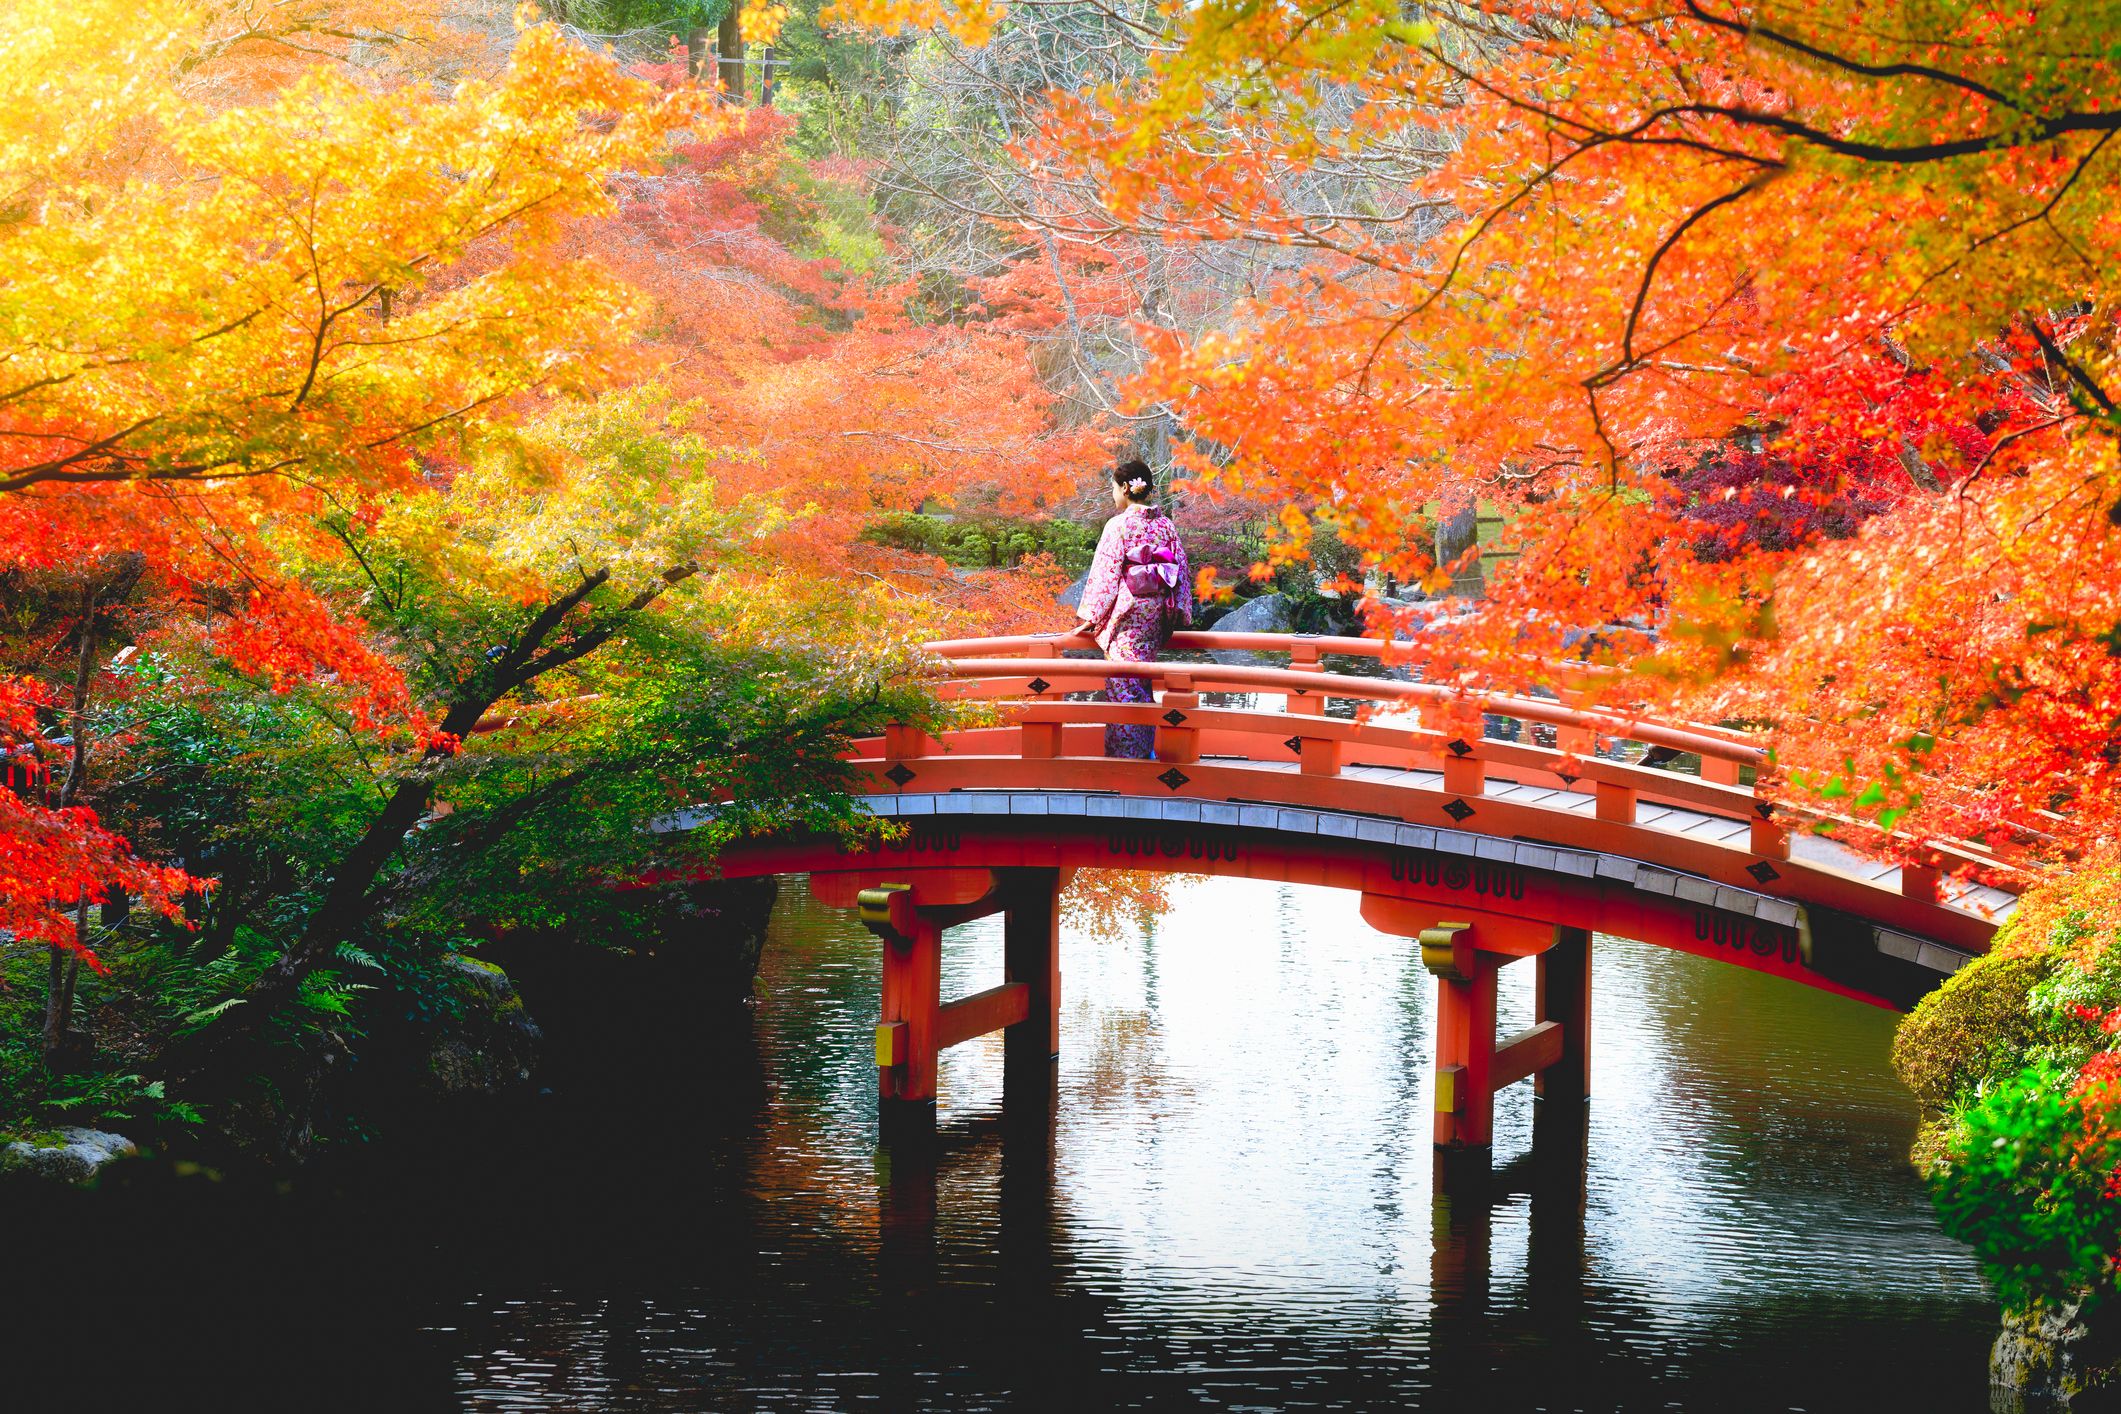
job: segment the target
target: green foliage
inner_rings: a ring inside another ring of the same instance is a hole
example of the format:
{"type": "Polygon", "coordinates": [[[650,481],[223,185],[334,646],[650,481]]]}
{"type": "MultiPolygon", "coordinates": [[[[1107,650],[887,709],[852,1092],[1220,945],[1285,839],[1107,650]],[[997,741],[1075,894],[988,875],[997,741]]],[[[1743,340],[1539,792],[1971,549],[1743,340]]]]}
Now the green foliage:
{"type": "Polygon", "coordinates": [[[659,30],[681,37],[695,27],[713,27],[728,12],[735,0],[544,0],[543,7],[552,18],[593,34],[608,35],[630,34],[646,30],[659,30]]]}
{"type": "Polygon", "coordinates": [[[2114,1283],[2113,1253],[2121,1252],[2121,1203],[2109,1189],[2121,1162],[2121,1132],[2087,1112],[2075,1092],[2076,1071],[2051,1065],[2029,1068],[1997,1087],[1967,1113],[1933,1189],[1945,1232],[1971,1245],[2006,1308],[2020,1311],[2039,1301],[2111,1294],[2114,1283]]]}
{"type": "MultiPolygon", "coordinates": [[[[861,836],[876,826],[854,806],[846,743],[891,721],[934,721],[937,709],[881,596],[773,571],[751,548],[788,517],[716,489],[717,452],[651,391],[556,408],[542,425],[494,433],[440,495],[330,519],[284,544],[283,561],[310,591],[360,617],[426,708],[493,701],[495,664],[560,592],[582,598],[547,630],[546,649],[592,645],[495,703],[516,725],[472,735],[450,754],[423,754],[412,735],[359,722],[333,680],[271,683],[235,670],[206,635],[163,634],[99,710],[98,739],[123,739],[125,780],[97,802],[112,827],[213,882],[186,929],[141,918],[93,939],[111,974],[81,977],[78,1036],[55,1068],[42,1055],[43,950],[0,949],[0,1127],[131,1119],[264,1133],[312,1102],[300,1060],[453,1020],[465,1005],[462,968],[449,960],[500,928],[615,937],[626,916],[609,884],[661,868],[697,869],[725,842],[757,828],[861,836]],[[408,781],[421,786],[421,815],[385,851],[355,917],[323,912],[337,875],[408,781]],[[320,915],[335,919],[330,944],[279,1005],[244,996],[311,935],[320,915]],[[177,1095],[166,1056],[212,1054],[232,1032],[266,1041],[244,1061],[177,1095]],[[675,810],[727,802],[683,832],[658,829],[675,810]],[[598,473],[573,482],[546,473],[559,456],[598,473]],[[635,605],[644,584],[655,588],[653,613],[635,605]],[[347,553],[320,555],[321,536],[347,553]]],[[[324,1143],[354,1131],[360,1116],[339,1116],[324,1143]]]]}
{"type": "Polygon", "coordinates": [[[801,257],[836,261],[850,275],[868,274],[883,265],[887,252],[866,187],[853,181],[835,180],[800,162],[785,163],[780,176],[790,191],[789,220],[775,223],[773,206],[767,206],[767,228],[788,243],[801,257]],[[793,219],[799,210],[800,223],[793,219]]]}
{"type": "Polygon", "coordinates": [[[964,568],[1010,567],[1033,555],[1047,554],[1071,574],[1087,570],[1095,552],[1098,530],[1063,520],[1032,521],[997,518],[958,520],[917,513],[891,515],[863,529],[860,539],[916,553],[932,555],[964,568]]]}
{"type": "Polygon", "coordinates": [[[98,1123],[141,1118],[194,1125],[201,1122],[200,1111],[186,1102],[169,1100],[164,1081],[148,1079],[138,1074],[93,1071],[57,1077],[41,1106],[48,1117],[71,1124],[98,1123]]]}
{"type": "Polygon", "coordinates": [[[2066,915],[2052,937],[2062,959],[2028,996],[2028,1010],[2041,1029],[2041,1045],[2032,1053],[2035,1060],[2078,1065],[2107,1042],[2095,1015],[2106,1013],[2121,1005],[2121,941],[2110,937],[2105,946],[2087,957],[2083,944],[2095,934],[2092,921],[2080,914],[2066,915]]]}
{"type": "Polygon", "coordinates": [[[791,6],[775,47],[778,61],[775,106],[798,120],[793,145],[806,157],[869,157],[889,148],[888,136],[902,101],[903,67],[892,60],[914,46],[916,40],[883,38],[843,26],[827,29],[817,19],[827,0],[797,0],[791,6]]]}
{"type": "Polygon", "coordinates": [[[1929,1177],[1944,1230],[1972,1246],[2006,1307],[2021,1312],[2040,1302],[2099,1297],[2112,1292],[2121,1243],[2121,1134],[2114,1125],[2116,1060],[2105,1019],[2121,1013],[2121,945],[2110,924],[2081,909],[2062,913],[2037,939],[2021,936],[2027,920],[2015,920],[1999,932],[1988,955],[1963,967],[1902,1022],[1892,1052],[1896,1071],[1930,1114],[1915,1156],[1929,1177]]]}
{"type": "Polygon", "coordinates": [[[1897,1075],[1926,1110],[1939,1115],[1954,1112],[1991,1082],[2017,1074],[2041,1036],[2040,1022],[2028,1010],[2029,997],[2050,966],[2043,955],[2009,955],[1993,952],[1965,965],[1921,1001],[1897,1029],[1891,1059],[1897,1075]]]}

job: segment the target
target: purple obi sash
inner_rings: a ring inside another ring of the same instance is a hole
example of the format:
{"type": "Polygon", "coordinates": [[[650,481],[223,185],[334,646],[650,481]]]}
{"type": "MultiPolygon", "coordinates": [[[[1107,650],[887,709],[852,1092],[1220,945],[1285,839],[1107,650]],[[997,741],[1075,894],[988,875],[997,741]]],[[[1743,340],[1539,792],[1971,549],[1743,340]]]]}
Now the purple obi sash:
{"type": "Polygon", "coordinates": [[[1160,550],[1144,550],[1142,562],[1126,564],[1121,577],[1129,593],[1138,600],[1161,597],[1177,587],[1181,573],[1171,551],[1160,550]]]}

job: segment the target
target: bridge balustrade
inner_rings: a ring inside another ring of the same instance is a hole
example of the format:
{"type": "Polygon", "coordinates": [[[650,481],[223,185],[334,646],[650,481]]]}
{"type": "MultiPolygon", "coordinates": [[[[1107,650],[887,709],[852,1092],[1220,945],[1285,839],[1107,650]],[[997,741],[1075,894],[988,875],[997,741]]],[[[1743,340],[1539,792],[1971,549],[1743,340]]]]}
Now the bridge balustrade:
{"type": "Polygon", "coordinates": [[[1367,922],[1416,941],[1438,982],[1435,1142],[1452,1148],[1487,1145],[1496,1091],[1528,1078],[1550,1099],[1583,1099],[1590,1091],[1590,933],[1601,930],[1707,955],[1881,1004],[1899,1004],[1983,948],[2026,875],[2021,865],[1977,844],[1945,842],[1898,866],[1819,837],[1833,816],[1771,800],[1759,787],[1773,767],[1764,741],[1731,728],[1659,721],[1586,704],[1574,666],[1557,670],[1549,697],[1329,671],[1329,657],[1388,659],[1393,649],[1375,639],[1175,633],[1173,652],[1285,655],[1288,665],[1175,660],[1118,664],[1085,655],[1089,640],[1063,635],[962,640],[929,645],[942,696],[960,705],[964,723],[935,735],[904,725],[854,744],[851,763],[876,812],[908,826],[884,851],[851,854],[837,841],[752,841],[723,856],[724,873],[807,872],[818,898],[858,912],[883,943],[884,1003],[876,1038],[880,1099],[886,1125],[932,1123],[938,1052],[997,1030],[1004,1032],[1009,1092],[1049,1094],[1058,1032],[1058,897],[1076,868],[1118,865],[1239,873],[1360,890],[1367,922]],[[939,997],[941,935],[952,924],[999,911],[1004,917],[1006,972],[997,987],[950,1003],[939,997]],[[1496,974],[1522,957],[1537,959],[1536,1023],[1513,1037],[1494,1036],[1496,974]],[[1116,723],[1153,728],[1153,760],[1107,759],[1103,731],[1116,723]],[[1157,694],[1151,705],[1093,699],[1116,676],[1148,678],[1157,694]],[[1661,748],[1667,767],[1648,765],[1633,749],[1661,748]],[[1690,755],[1699,774],[1668,768],[1690,755]]]}

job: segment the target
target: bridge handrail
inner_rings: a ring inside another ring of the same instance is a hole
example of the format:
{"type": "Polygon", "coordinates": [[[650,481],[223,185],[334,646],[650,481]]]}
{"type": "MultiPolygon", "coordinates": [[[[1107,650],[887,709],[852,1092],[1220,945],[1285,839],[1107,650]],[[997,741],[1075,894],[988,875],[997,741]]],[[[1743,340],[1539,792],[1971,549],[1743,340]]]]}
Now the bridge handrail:
{"type": "MultiPolygon", "coordinates": [[[[1042,634],[1011,639],[964,640],[930,646],[959,651],[967,647],[1041,645],[1056,656],[984,658],[937,653],[945,674],[964,687],[993,689],[969,695],[1003,700],[1029,697],[1034,676],[1054,688],[1083,690],[1113,677],[1143,677],[1168,691],[1276,691],[1321,699],[1342,698],[1438,709],[1465,723],[1462,733],[1477,754],[1489,754],[1481,733],[1467,720],[1490,714],[1600,737],[1659,746],[1738,766],[1766,767],[1769,752],[1727,729],[1667,725],[1614,712],[1576,708],[1557,701],[1305,669],[1194,663],[1115,663],[1102,659],[1058,657],[1058,652],[1074,646],[1094,647],[1085,637],[1042,634]]],[[[2024,873],[2028,864],[1971,841],[1930,840],[1923,847],[1945,860],[2005,874],[2024,873]]],[[[1783,818],[1828,826],[1852,826],[1862,823],[1816,806],[1801,807],[1783,803],[1777,807],[1783,818]]],[[[1289,635],[1188,635],[1216,646],[1244,646],[1257,638],[1288,652],[1289,635]]],[[[1636,787],[1666,793],[1647,784],[1666,772],[1631,768],[1636,787]]],[[[1278,724],[1322,719],[1273,712],[1278,724]]],[[[1315,638],[1310,644],[1349,643],[1377,641],[1315,638]]]]}
{"type": "MultiPolygon", "coordinates": [[[[1167,648],[1182,652],[1237,651],[1288,656],[1312,663],[1327,655],[1372,659],[1391,665],[1398,649],[1411,648],[1416,640],[1281,633],[1180,630],[1168,636],[1167,648]]],[[[1092,638],[1064,632],[933,641],[923,646],[927,652],[948,659],[1019,656],[1038,662],[1073,651],[1098,651],[1092,638]]],[[[1613,675],[1613,669],[1582,662],[1551,663],[1560,691],[1567,692],[1578,684],[1613,675]]],[[[1748,733],[1720,725],[1688,722],[1685,728],[1703,735],[1738,741],[1747,740],[1748,733]]]]}
{"type": "MultiPolygon", "coordinates": [[[[1385,658],[1391,648],[1410,642],[1372,638],[1278,633],[1234,633],[1182,630],[1170,634],[1166,646],[1177,651],[1244,651],[1286,654],[1299,647],[1341,656],[1385,658]]],[[[1030,652],[1043,645],[1056,651],[1095,650],[1097,645],[1088,635],[1050,633],[937,641],[925,645],[926,651],[944,658],[983,658],[1030,652]]]]}
{"type": "Polygon", "coordinates": [[[1463,690],[1439,685],[1247,665],[1205,665],[1174,663],[1122,663],[1085,659],[1031,659],[955,657],[943,659],[945,675],[961,680],[1015,682],[1033,673],[1056,684],[1071,679],[1145,678],[1168,687],[1176,678],[1186,691],[1263,689],[1320,696],[1439,707],[1470,715],[1488,713],[1659,746],[1760,768],[1768,760],[1765,749],[1706,733],[1569,707],[1555,701],[1463,690]]]}
{"type": "MultiPolygon", "coordinates": [[[[1168,647],[1188,652],[1240,651],[1305,657],[1309,663],[1326,654],[1390,661],[1392,648],[1410,645],[1411,640],[1280,633],[1236,633],[1184,630],[1169,635],[1168,647]]],[[[1089,636],[1064,633],[1037,634],[936,641],[925,645],[926,651],[940,658],[959,660],[1023,654],[1025,662],[1044,664],[1068,651],[1096,651],[1097,645],[1089,636]]],[[[1660,729],[1682,730],[1695,736],[1751,747],[1761,739],[1755,733],[1721,724],[1690,722],[1657,724],[1660,729]]],[[[2036,812],[2032,819],[2014,824],[2014,843],[2022,845],[2050,837],[2040,823],[2060,820],[2053,812],[2036,812]]],[[[1608,675],[1611,670],[1584,663],[1566,662],[1553,664],[1566,692],[1572,678],[1579,680],[1608,675]]],[[[1571,723],[1610,737],[1661,745],[1676,743],[1599,724],[1571,723]]],[[[1816,819],[1841,824],[1860,823],[1817,807],[1808,812],[1816,819]]],[[[1348,681],[1346,677],[1306,668],[1307,680],[1348,681]]],[[[1550,718],[1498,709],[1498,715],[1545,722],[1550,718]]],[[[1963,795],[1966,788],[1938,781],[1929,787],[1963,795]]],[[[1607,710],[1600,722],[1640,720],[1607,710]]],[[[1712,751],[1711,755],[1758,766],[1756,757],[1733,757],[1712,751]]],[[[1358,696],[1362,694],[1331,691],[1327,696],[1358,696]]],[[[1683,746],[1678,749],[1700,753],[1695,746],[1683,746]]]]}

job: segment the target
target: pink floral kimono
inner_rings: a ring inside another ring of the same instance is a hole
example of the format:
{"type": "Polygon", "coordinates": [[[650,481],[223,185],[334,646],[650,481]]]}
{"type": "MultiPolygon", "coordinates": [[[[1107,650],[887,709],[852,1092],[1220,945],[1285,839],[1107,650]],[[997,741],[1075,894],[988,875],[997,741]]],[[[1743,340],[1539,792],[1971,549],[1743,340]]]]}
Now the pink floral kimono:
{"type": "MultiPolygon", "coordinates": [[[[1142,662],[1156,660],[1170,631],[1192,623],[1193,585],[1186,554],[1171,520],[1157,508],[1131,504],[1106,522],[1079,606],[1080,617],[1093,625],[1096,639],[1109,661],[1142,662]]],[[[1114,725],[1105,730],[1106,755],[1147,760],[1153,755],[1154,728],[1147,725],[1114,725]]],[[[1142,705],[1154,701],[1148,678],[1115,677],[1108,680],[1107,701],[1142,705]]]]}

